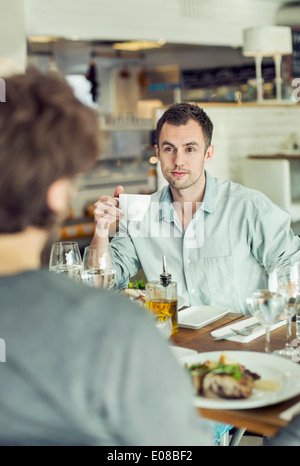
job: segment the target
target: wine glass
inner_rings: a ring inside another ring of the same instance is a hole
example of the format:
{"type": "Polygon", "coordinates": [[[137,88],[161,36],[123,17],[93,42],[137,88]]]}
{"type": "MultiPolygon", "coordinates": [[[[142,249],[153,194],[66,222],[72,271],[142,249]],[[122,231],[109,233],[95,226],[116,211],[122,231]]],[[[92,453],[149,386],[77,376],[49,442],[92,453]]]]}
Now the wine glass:
{"type": "Polygon", "coordinates": [[[290,279],[292,287],[293,293],[293,297],[295,309],[296,319],[296,335],[297,339],[300,339],[300,261],[297,262],[292,265],[291,270],[291,279],[290,279]]]}
{"type": "Polygon", "coordinates": [[[62,273],[69,276],[69,277],[77,282],[81,281],[82,260],[79,248],[77,242],[57,242],[52,245],[51,250],[49,264],[49,270],[56,273],[62,273]]]}
{"type": "Polygon", "coordinates": [[[270,353],[270,328],[282,314],[285,307],[286,300],[285,296],[276,292],[272,292],[268,290],[256,290],[248,297],[246,301],[249,308],[250,313],[258,319],[260,323],[264,326],[266,332],[265,349],[265,353],[270,353]]]}
{"type": "Polygon", "coordinates": [[[108,288],[110,289],[114,287],[115,281],[115,276],[116,272],[112,265],[109,253],[101,251],[97,246],[87,246],[84,251],[83,262],[82,277],[83,283],[89,286],[93,287],[108,288]]]}
{"type": "Polygon", "coordinates": [[[269,283],[269,290],[272,292],[276,292],[283,295],[285,299],[285,306],[283,312],[283,314],[287,321],[287,329],[286,342],[285,347],[279,350],[274,351],[273,353],[283,357],[292,359],[294,353],[294,349],[292,345],[292,319],[296,312],[295,296],[296,286],[296,282],[297,278],[295,266],[291,266],[288,268],[275,268],[269,275],[268,281],[269,283]]]}

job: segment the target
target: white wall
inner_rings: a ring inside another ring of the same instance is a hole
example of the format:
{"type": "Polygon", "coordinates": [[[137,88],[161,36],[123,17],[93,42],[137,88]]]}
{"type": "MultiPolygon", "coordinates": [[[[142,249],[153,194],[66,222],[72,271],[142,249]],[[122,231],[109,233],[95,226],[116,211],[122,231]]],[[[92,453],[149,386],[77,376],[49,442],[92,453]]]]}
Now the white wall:
{"type": "Polygon", "coordinates": [[[242,45],[242,30],[248,26],[275,24],[278,7],[286,1],[279,0],[141,0],[25,0],[28,33],[32,35],[45,34],[69,38],[76,35],[85,40],[93,39],[128,40],[141,38],[155,40],[163,38],[167,41],[175,43],[192,44],[223,45],[242,45]]]}
{"type": "Polygon", "coordinates": [[[214,107],[207,107],[206,112],[210,117],[214,125],[213,143],[215,147],[215,153],[207,168],[213,175],[223,178],[229,178],[234,181],[241,182],[240,161],[250,154],[275,154],[292,147],[292,134],[296,134],[300,141],[300,129],[299,125],[300,117],[300,105],[270,106],[266,106],[214,107]]]}
{"type": "MultiPolygon", "coordinates": [[[[206,165],[206,169],[214,176],[220,178],[231,179],[232,181],[241,182],[241,177],[240,164],[241,160],[251,154],[274,154],[279,153],[283,150],[291,149],[294,141],[294,134],[300,143],[300,129],[299,125],[300,117],[300,105],[285,105],[279,106],[265,105],[259,106],[243,105],[239,107],[227,105],[213,106],[204,104],[203,107],[213,123],[214,127],[212,144],[214,145],[215,149],[213,157],[206,165]]],[[[163,113],[163,109],[157,112],[157,118],[163,113]]]]}
{"type": "Polygon", "coordinates": [[[112,108],[114,108],[114,111],[117,116],[129,114],[136,114],[137,110],[137,103],[141,95],[140,90],[138,84],[138,74],[140,70],[140,67],[129,67],[128,70],[129,74],[128,78],[122,78],[120,74],[122,68],[116,68],[111,71],[111,84],[110,88],[112,93],[112,108]]]}
{"type": "Polygon", "coordinates": [[[26,56],[26,42],[25,25],[24,0],[0,0],[0,75],[5,76],[15,71],[19,72],[25,70],[26,56]]]}

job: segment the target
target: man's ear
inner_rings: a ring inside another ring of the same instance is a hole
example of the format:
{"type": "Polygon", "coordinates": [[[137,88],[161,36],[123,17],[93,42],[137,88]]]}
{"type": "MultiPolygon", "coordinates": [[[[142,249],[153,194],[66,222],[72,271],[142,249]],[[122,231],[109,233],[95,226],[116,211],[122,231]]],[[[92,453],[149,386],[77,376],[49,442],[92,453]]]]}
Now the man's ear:
{"type": "Polygon", "coordinates": [[[207,162],[212,158],[214,150],[214,146],[212,145],[210,145],[207,150],[205,156],[204,161],[207,162]]]}
{"type": "Polygon", "coordinates": [[[159,151],[158,145],[157,144],[154,146],[155,150],[157,159],[160,160],[159,151]]]}
{"type": "Polygon", "coordinates": [[[64,178],[55,181],[49,188],[47,194],[47,202],[50,209],[55,213],[59,215],[63,213],[67,210],[70,205],[70,203],[73,199],[75,194],[75,189],[74,185],[70,179],[64,178]]]}

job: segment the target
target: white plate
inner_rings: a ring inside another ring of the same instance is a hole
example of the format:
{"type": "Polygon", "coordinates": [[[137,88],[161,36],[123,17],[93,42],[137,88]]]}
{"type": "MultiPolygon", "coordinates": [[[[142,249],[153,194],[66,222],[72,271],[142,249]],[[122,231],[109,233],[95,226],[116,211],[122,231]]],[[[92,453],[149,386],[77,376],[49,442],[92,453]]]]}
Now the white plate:
{"type": "MultiPolygon", "coordinates": [[[[194,401],[194,406],[212,409],[246,409],[262,407],[275,404],[289,399],[300,394],[300,365],[281,357],[265,353],[241,351],[226,351],[228,357],[241,363],[248,369],[260,375],[261,379],[266,380],[271,380],[279,384],[278,390],[274,391],[266,391],[253,389],[251,396],[246,399],[212,399],[199,396],[195,396],[194,401]]],[[[186,362],[189,365],[200,362],[204,362],[207,360],[218,361],[222,351],[214,351],[216,352],[199,353],[193,356],[188,356],[180,361],[183,366],[186,362]]]]}
{"type": "Polygon", "coordinates": [[[231,311],[225,308],[213,306],[208,306],[203,305],[199,306],[193,306],[183,310],[178,313],[178,323],[179,327],[185,328],[196,329],[200,328],[214,321],[219,319],[229,312],[231,311]]]}

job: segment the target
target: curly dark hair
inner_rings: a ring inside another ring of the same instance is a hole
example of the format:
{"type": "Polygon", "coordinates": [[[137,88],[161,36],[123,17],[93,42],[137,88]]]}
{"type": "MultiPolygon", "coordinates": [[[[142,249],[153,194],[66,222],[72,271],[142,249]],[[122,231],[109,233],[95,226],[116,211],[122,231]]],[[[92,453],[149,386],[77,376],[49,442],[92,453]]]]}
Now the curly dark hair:
{"type": "Polygon", "coordinates": [[[71,179],[79,173],[93,167],[100,152],[100,143],[98,119],[94,111],[81,103],[75,96],[73,91],[64,78],[53,72],[42,74],[32,68],[23,75],[16,75],[6,79],[6,103],[0,103],[0,233],[13,233],[22,231],[27,227],[51,228],[55,223],[55,215],[48,206],[46,199],[49,186],[58,179],[65,178],[71,179]]]}
{"type": "Polygon", "coordinates": [[[156,139],[157,145],[159,142],[159,138],[162,127],[165,123],[177,126],[186,125],[188,121],[192,119],[199,123],[203,131],[204,136],[205,140],[205,150],[207,150],[211,143],[213,130],[213,125],[210,119],[206,113],[200,107],[195,104],[183,102],[173,104],[168,108],[157,122],[156,131],[156,139]]]}

